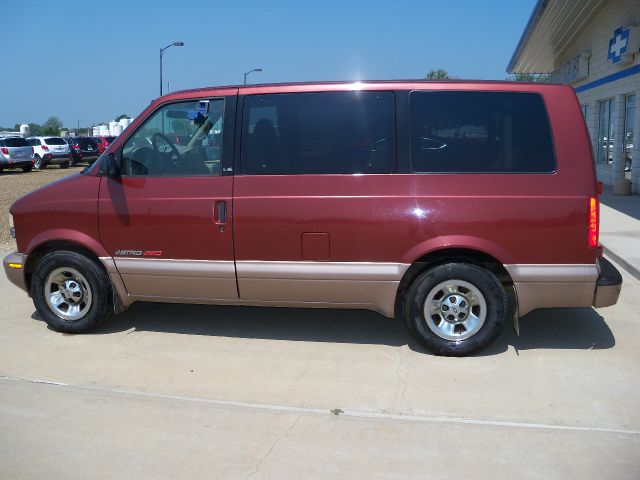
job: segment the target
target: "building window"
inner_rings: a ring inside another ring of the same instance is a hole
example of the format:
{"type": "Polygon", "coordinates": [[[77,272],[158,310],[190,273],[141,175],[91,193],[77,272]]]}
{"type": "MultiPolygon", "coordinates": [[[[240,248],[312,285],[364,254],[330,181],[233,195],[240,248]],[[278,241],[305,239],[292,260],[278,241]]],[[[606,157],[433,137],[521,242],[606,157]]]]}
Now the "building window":
{"type": "Polygon", "coordinates": [[[599,102],[599,126],[597,156],[597,163],[602,164],[611,165],[613,161],[614,124],[613,123],[615,116],[613,112],[613,99],[609,99],[599,102]]]}
{"type": "Polygon", "coordinates": [[[634,140],[634,136],[635,108],[635,95],[627,95],[625,99],[625,110],[624,141],[623,149],[626,157],[625,166],[625,172],[631,172],[632,155],[634,140]]]}

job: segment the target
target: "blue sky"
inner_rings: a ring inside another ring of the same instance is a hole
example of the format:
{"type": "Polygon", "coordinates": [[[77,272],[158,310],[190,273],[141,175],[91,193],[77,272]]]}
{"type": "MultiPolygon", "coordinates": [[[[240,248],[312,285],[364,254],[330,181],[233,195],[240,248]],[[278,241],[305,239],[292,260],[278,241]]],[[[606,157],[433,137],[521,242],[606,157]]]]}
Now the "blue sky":
{"type": "Polygon", "coordinates": [[[135,116],[159,95],[159,49],[175,41],[185,41],[185,47],[173,47],[164,53],[164,91],[169,81],[171,90],[242,83],[244,72],[255,67],[263,67],[263,72],[250,74],[250,81],[258,83],[322,80],[353,80],[422,78],[430,68],[443,68],[460,78],[501,79],[506,77],[505,69],[535,4],[535,0],[401,1],[261,1],[231,0],[225,2],[176,0],[172,1],[57,1],[5,0],[3,4],[0,89],[0,125],[7,126],[25,122],[43,123],[50,115],[58,116],[67,127],[74,127],[79,116],[81,127],[109,120],[122,113],[135,116]]]}

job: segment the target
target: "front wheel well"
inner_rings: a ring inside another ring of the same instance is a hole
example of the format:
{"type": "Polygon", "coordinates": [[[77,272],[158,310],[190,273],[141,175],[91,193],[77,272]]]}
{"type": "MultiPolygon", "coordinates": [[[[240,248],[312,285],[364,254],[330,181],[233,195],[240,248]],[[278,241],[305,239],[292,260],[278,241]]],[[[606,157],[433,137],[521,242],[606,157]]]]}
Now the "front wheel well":
{"type": "Polygon", "coordinates": [[[25,277],[27,285],[27,291],[30,291],[31,285],[31,278],[38,264],[43,257],[49,253],[57,251],[71,251],[82,255],[93,261],[101,268],[106,271],[102,263],[94,252],[80,244],[63,240],[55,240],[53,241],[45,242],[37,247],[27,256],[27,260],[25,266],[25,277]]]}
{"type": "Polygon", "coordinates": [[[460,248],[445,249],[437,250],[424,255],[414,261],[406,271],[401,280],[397,291],[395,303],[395,309],[396,317],[402,318],[404,310],[404,299],[406,292],[415,279],[423,272],[438,265],[452,262],[473,264],[483,268],[493,273],[504,286],[512,284],[512,279],[502,263],[494,257],[486,253],[477,250],[460,248]]]}

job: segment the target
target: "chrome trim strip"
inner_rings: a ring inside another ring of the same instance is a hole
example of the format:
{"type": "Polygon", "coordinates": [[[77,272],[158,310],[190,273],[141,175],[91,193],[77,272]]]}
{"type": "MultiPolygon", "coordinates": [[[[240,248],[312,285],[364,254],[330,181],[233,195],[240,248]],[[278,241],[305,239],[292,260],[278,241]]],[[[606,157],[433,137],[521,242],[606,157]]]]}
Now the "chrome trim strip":
{"type": "Polygon", "coordinates": [[[367,281],[399,281],[409,267],[409,264],[376,262],[325,262],[303,261],[242,261],[235,261],[239,279],[279,279],[302,280],[344,280],[367,281]]]}
{"type": "Polygon", "coordinates": [[[580,283],[585,282],[595,282],[599,275],[597,264],[513,264],[504,266],[514,282],[535,282],[539,283],[554,282],[576,282],[580,283]]]}

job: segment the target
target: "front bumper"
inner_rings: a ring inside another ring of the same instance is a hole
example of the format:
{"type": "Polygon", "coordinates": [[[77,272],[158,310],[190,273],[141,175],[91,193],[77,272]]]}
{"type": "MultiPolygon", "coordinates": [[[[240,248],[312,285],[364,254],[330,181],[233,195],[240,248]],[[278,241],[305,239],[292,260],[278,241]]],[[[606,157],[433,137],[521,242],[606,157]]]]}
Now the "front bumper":
{"type": "Polygon", "coordinates": [[[12,283],[28,293],[24,267],[28,256],[17,252],[13,252],[6,256],[3,261],[4,270],[7,277],[12,283]]]}
{"type": "Polygon", "coordinates": [[[595,308],[599,308],[611,306],[617,303],[621,291],[622,281],[622,276],[615,266],[602,256],[599,260],[599,275],[596,284],[593,305],[595,308]]]}

